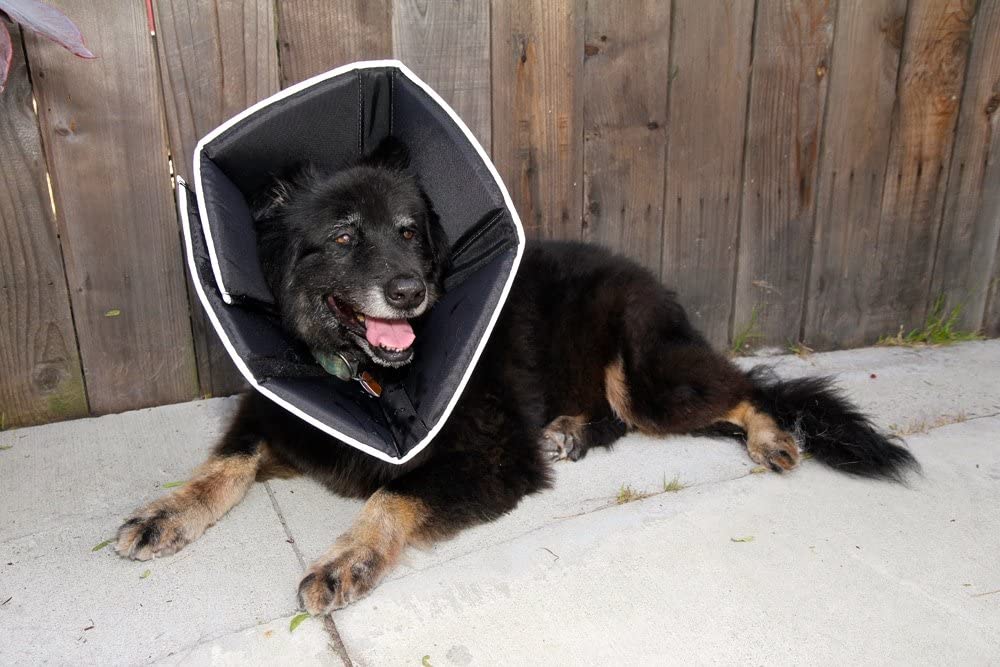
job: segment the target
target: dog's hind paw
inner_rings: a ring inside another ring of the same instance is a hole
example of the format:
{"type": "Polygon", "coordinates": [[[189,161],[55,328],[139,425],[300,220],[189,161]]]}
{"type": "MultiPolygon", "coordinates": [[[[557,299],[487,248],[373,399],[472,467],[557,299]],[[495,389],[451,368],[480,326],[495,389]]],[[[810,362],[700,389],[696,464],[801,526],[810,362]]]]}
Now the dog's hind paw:
{"type": "Polygon", "coordinates": [[[585,430],[586,420],[581,414],[577,416],[560,416],[549,423],[543,431],[540,441],[541,449],[549,456],[550,460],[565,460],[578,461],[586,452],[585,430]]]}
{"type": "Polygon", "coordinates": [[[773,472],[781,472],[790,470],[797,466],[801,458],[800,450],[794,438],[786,432],[779,430],[763,430],[752,433],[748,439],[747,448],[751,459],[760,464],[768,466],[773,472]]]}

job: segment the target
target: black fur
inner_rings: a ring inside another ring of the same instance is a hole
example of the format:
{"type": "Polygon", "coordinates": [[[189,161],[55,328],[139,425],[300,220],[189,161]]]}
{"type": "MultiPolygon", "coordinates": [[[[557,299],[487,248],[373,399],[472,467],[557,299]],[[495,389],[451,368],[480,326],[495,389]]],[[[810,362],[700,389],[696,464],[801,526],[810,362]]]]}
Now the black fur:
{"type": "Polygon", "coordinates": [[[329,175],[306,164],[289,177],[279,179],[253,203],[260,259],[265,276],[276,298],[284,326],[317,351],[355,356],[361,351],[382,366],[403,366],[412,359],[412,350],[397,356],[372,348],[351,321],[355,312],[386,318],[415,318],[426,312],[443,290],[443,279],[447,263],[447,239],[414,175],[406,169],[408,162],[405,146],[393,140],[383,142],[376,151],[349,168],[329,175]],[[389,303],[389,286],[400,277],[419,282],[426,291],[426,299],[400,305],[389,303]],[[334,297],[337,308],[326,303],[330,296],[334,297]]]}
{"type": "MultiPolygon", "coordinates": [[[[765,414],[764,447],[782,443],[778,458],[761,457],[778,470],[794,466],[799,456],[791,438],[771,430],[775,423],[794,434],[818,460],[850,474],[898,480],[917,464],[910,453],[877,429],[825,379],[781,380],[761,370],[745,372],[713,350],[691,325],[673,293],[663,288],[651,272],[596,247],[573,243],[530,243],[509,298],[473,375],[449,420],[431,445],[403,466],[383,463],[320,432],[258,394],[248,393],[226,436],[215,450],[215,457],[260,456],[267,464],[308,474],[343,496],[365,497],[380,489],[391,496],[410,499],[422,512],[415,528],[421,539],[445,536],[467,526],[495,518],[514,508],[523,497],[549,485],[552,450],[542,445],[548,424],[576,423],[572,449],[563,456],[575,460],[595,446],[609,446],[631,428],[655,435],[704,432],[752,405],[765,414]]],[[[307,167],[291,178],[277,181],[255,205],[261,258],[286,327],[312,350],[342,352],[378,365],[405,365],[410,359],[388,359],[365,342],[364,332],[330,304],[329,298],[359,314],[377,310],[381,317],[410,318],[428,310],[441,293],[448,243],[430,203],[407,166],[406,147],[391,139],[356,165],[332,175],[307,167]],[[426,302],[419,308],[388,311],[378,293],[398,273],[416,277],[426,285],[426,302]],[[349,245],[335,240],[349,233],[349,245]],[[414,232],[401,237],[403,224],[414,232]]],[[[311,592],[319,578],[313,576],[302,584],[311,592]]]]}
{"type": "MultiPolygon", "coordinates": [[[[711,428],[738,402],[748,399],[797,436],[817,459],[849,474],[898,479],[916,462],[908,452],[879,431],[824,379],[782,381],[762,371],[745,373],[710,348],[688,320],[677,300],[651,274],[629,261],[590,245],[553,242],[529,244],[507,305],[473,377],[450,420],[429,448],[403,467],[385,464],[335,441],[257,395],[251,394],[219,452],[238,450],[263,439],[289,464],[324,481],[337,493],[364,497],[385,484],[420,495],[435,506],[443,532],[503,513],[549,482],[548,464],[537,447],[543,427],[561,415],[586,414],[590,424],[584,447],[610,445],[627,430],[606,400],[604,373],[609,364],[621,359],[637,427],[652,433],[686,433],[711,428]]],[[[410,172],[405,146],[391,139],[355,167],[330,175],[309,169],[271,189],[271,201],[258,208],[261,252],[269,280],[283,312],[291,311],[290,328],[312,348],[332,343],[338,350],[351,343],[322,313],[315,322],[300,322],[315,310],[300,306],[306,298],[318,303],[330,289],[357,293],[387,277],[367,260],[326,248],[344,218],[360,214],[354,229],[373,245],[390,245],[393,272],[399,265],[439,285],[445,262],[440,250],[445,241],[433,210],[410,172]],[[425,245],[402,245],[383,231],[400,212],[424,223],[425,245]]]]}

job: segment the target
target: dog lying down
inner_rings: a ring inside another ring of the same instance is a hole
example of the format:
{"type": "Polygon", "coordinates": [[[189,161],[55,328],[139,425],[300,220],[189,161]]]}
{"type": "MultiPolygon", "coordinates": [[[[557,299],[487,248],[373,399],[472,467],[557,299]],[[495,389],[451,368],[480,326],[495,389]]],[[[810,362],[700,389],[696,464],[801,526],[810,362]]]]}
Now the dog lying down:
{"type": "MultiPolygon", "coordinates": [[[[796,468],[805,449],[821,462],[852,475],[899,480],[918,464],[905,448],[880,431],[825,379],[779,380],[761,369],[746,373],[709,347],[675,299],[650,273],[625,259],[583,244],[534,242],[529,244],[506,305],[459,403],[433,443],[407,463],[399,466],[379,461],[320,432],[254,391],[246,395],[227,433],[184,486],[138,510],[118,529],[116,549],[122,556],[142,560],[173,554],[195,539],[239,502],[255,481],[307,474],[340,495],[368,499],[356,521],[310,569],[299,585],[300,603],[313,615],[339,609],[369,592],[394,567],[407,545],[432,542],[511,511],[524,496],[548,487],[553,461],[581,459],[592,447],[607,447],[631,430],[653,435],[713,432],[741,438],[752,461],[781,473],[796,468]]],[[[415,175],[409,171],[407,148],[391,137],[353,166],[332,174],[308,167],[290,179],[275,181],[253,206],[260,258],[284,326],[319,357],[338,355],[384,374],[401,373],[414,356],[414,322],[442,295],[449,243],[415,175]]]]}

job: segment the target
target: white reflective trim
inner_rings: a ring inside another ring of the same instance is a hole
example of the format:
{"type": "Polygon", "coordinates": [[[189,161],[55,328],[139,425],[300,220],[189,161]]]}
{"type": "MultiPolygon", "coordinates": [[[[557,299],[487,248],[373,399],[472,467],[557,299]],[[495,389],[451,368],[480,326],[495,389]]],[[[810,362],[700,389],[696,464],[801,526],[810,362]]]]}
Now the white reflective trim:
{"type": "MultiPolygon", "coordinates": [[[[234,125],[267,106],[328,79],[355,70],[392,67],[396,69],[423,90],[451,119],[462,131],[488,169],[499,189],[516,230],[518,238],[516,253],[509,275],[485,331],[461,380],[441,416],[422,440],[402,458],[395,458],[343,434],[311,417],[258,384],[230,343],[208,303],[196,273],[188,226],[186,201],[180,207],[184,224],[193,281],[211,320],[238,369],[256,389],[279,405],[323,431],[381,460],[396,464],[405,463],[426,447],[445,424],[462,394],[488,341],[510,292],[524,252],[525,236],[521,222],[507,189],[490,158],[477,139],[457,113],[430,87],[400,61],[391,59],[358,62],[343,66],[303,81],[259,102],[233,117],[212,131],[197,143],[193,160],[195,186],[202,227],[213,270],[220,293],[225,303],[232,303],[232,299],[223,282],[204,196],[200,164],[202,151],[207,144],[234,125]]],[[[182,179],[178,178],[178,193],[182,184],[186,186],[182,179]]]]}

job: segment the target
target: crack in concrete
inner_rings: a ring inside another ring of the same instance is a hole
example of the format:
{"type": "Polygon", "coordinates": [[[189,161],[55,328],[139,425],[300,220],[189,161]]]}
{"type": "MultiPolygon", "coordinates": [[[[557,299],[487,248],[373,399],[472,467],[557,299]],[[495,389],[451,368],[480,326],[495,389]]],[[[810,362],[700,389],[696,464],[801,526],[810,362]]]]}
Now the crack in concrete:
{"type": "Polygon", "coordinates": [[[215,641],[225,637],[238,634],[254,628],[281,620],[288,617],[291,614],[286,614],[261,622],[256,622],[234,629],[226,629],[218,632],[205,635],[201,635],[198,639],[191,643],[157,656],[150,659],[148,663],[154,663],[162,661],[175,656],[182,658],[188,656],[195,650],[206,643],[215,641]]]}
{"type": "MultiPolygon", "coordinates": [[[[573,514],[554,516],[550,521],[497,542],[460,553],[441,561],[434,563],[422,568],[417,568],[389,581],[399,581],[473,554],[488,548],[508,544],[530,534],[546,529],[568,520],[589,515],[630,504],[637,503],[668,494],[681,494],[691,489],[728,483],[751,477],[777,474],[770,471],[754,472],[752,468],[746,472],[736,476],[687,484],[679,491],[653,491],[643,495],[635,500],[627,503],[618,503],[613,498],[603,504],[573,514]]],[[[1000,412],[970,417],[960,422],[952,422],[931,428],[928,432],[951,425],[1000,416],[1000,412]]]]}
{"type": "MultiPolygon", "coordinates": [[[[565,521],[579,517],[593,514],[623,506],[613,500],[609,502],[574,514],[552,517],[551,521],[514,535],[499,541],[463,552],[421,568],[414,568],[412,571],[387,581],[400,581],[481,551],[485,549],[508,544],[528,535],[550,528],[565,521]]],[[[625,504],[633,504],[663,495],[676,495],[690,489],[706,486],[731,482],[752,476],[759,476],[759,473],[753,473],[749,471],[739,476],[690,484],[680,491],[664,491],[652,492],[638,500],[625,504]]]]}
{"type": "Polygon", "coordinates": [[[286,541],[291,547],[303,571],[306,569],[306,563],[303,555],[300,550],[284,516],[282,511],[270,484],[265,481],[263,485],[268,495],[272,506],[287,537],[286,541]]]}
{"type": "Polygon", "coordinates": [[[903,437],[928,434],[938,429],[957,424],[965,423],[978,420],[1000,416],[1000,412],[981,415],[968,416],[965,412],[955,414],[946,414],[940,415],[932,420],[927,419],[910,422],[907,426],[900,428],[889,427],[889,432],[897,436],[903,437]]]}
{"type": "MultiPolygon", "coordinates": [[[[330,614],[325,614],[323,620],[323,626],[329,638],[329,648],[342,662],[347,667],[352,667],[353,663],[337,627],[330,614]]],[[[267,481],[262,484],[267,492],[273,508],[287,537],[287,541],[291,547],[304,572],[306,568],[306,562],[286,520],[271,486],[267,481]]]]}

